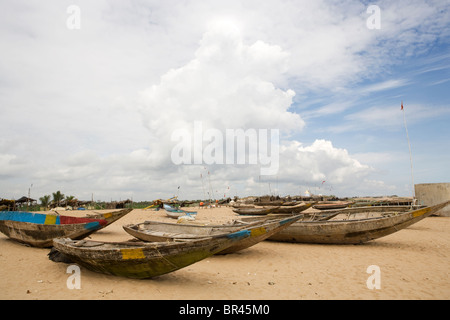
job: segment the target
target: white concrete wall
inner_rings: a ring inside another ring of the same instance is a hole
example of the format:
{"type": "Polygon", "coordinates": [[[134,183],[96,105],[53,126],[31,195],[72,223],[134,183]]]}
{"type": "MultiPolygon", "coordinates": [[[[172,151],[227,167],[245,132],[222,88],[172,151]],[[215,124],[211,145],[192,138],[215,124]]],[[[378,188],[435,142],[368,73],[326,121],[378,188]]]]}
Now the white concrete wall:
{"type": "MultiPolygon", "coordinates": [[[[450,183],[429,183],[425,184],[415,184],[415,196],[418,201],[418,204],[422,204],[428,206],[435,205],[450,200],[450,183]]],[[[449,205],[436,213],[436,215],[450,217],[450,205],[449,205]]]]}

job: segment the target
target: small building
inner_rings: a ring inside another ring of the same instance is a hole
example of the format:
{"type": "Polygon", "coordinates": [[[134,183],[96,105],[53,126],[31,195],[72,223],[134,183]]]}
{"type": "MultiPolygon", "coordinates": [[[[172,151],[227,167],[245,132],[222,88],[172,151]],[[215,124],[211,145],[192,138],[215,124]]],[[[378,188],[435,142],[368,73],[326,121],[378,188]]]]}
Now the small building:
{"type": "Polygon", "coordinates": [[[32,205],[37,203],[37,200],[24,196],[20,198],[16,200],[15,199],[15,203],[21,205],[27,204],[32,205]]]}
{"type": "MultiPolygon", "coordinates": [[[[415,184],[415,196],[418,201],[418,205],[423,205],[430,206],[439,204],[450,200],[450,183],[427,183],[423,184],[415,184]]],[[[436,213],[435,215],[441,216],[450,217],[450,204],[444,208],[436,213]]]]}

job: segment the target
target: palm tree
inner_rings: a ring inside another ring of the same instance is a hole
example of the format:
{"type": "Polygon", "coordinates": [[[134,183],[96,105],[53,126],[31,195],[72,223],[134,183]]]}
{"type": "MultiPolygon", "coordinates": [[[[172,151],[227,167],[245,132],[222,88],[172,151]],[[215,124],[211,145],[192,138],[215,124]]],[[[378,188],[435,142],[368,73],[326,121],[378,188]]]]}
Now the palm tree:
{"type": "Polygon", "coordinates": [[[50,195],[46,195],[38,199],[41,201],[41,205],[46,208],[45,209],[46,211],[48,208],[48,206],[50,202],[50,195]]]}
{"type": "Polygon", "coordinates": [[[71,203],[76,201],[76,200],[74,196],[66,196],[65,199],[66,206],[73,206],[73,203],[71,203]]]}
{"type": "Polygon", "coordinates": [[[64,194],[63,194],[58,190],[57,192],[53,193],[52,192],[53,197],[53,201],[58,207],[60,204],[61,200],[65,199],[64,198],[64,194]]]}

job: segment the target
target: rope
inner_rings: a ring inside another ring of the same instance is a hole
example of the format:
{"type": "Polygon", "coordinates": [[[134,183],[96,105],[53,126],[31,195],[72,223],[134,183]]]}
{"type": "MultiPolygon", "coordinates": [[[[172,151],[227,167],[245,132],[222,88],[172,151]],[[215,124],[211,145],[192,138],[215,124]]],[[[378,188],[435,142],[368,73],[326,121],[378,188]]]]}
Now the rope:
{"type": "Polygon", "coordinates": [[[170,265],[176,269],[179,269],[180,267],[176,265],[169,260],[161,254],[161,252],[159,251],[157,246],[154,246],[154,248],[156,251],[159,257],[161,258],[165,261],[170,265]]]}

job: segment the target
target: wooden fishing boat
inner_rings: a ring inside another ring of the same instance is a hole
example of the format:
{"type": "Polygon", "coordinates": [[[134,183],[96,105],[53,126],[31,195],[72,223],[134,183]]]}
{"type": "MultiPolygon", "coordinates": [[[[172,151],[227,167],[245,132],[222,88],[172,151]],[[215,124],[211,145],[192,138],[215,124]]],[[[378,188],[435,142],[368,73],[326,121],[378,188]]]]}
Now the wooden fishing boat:
{"type": "Polygon", "coordinates": [[[274,201],[264,201],[254,202],[253,205],[258,206],[281,206],[285,205],[285,202],[282,200],[276,200],[274,201]]]}
{"type": "Polygon", "coordinates": [[[413,206],[415,207],[409,206],[368,206],[364,207],[349,207],[337,209],[333,209],[321,210],[317,213],[331,214],[329,213],[338,213],[342,215],[346,215],[346,216],[355,218],[358,217],[371,217],[380,216],[386,213],[386,214],[394,212],[398,213],[403,212],[412,211],[414,207],[416,209],[422,208],[425,206],[413,206]]]}
{"type": "Polygon", "coordinates": [[[186,216],[190,217],[195,218],[196,214],[196,213],[178,212],[176,212],[166,211],[166,215],[171,218],[174,219],[179,219],[181,217],[186,216]]]}
{"type": "Polygon", "coordinates": [[[268,238],[268,240],[301,243],[343,244],[359,244],[385,236],[401,230],[425,218],[447,206],[450,202],[405,212],[383,213],[381,216],[369,218],[347,219],[320,221],[300,221],[295,223],[283,230],[268,238]]]}
{"type": "Polygon", "coordinates": [[[243,215],[259,215],[276,214],[274,213],[283,214],[287,214],[289,213],[294,214],[299,213],[311,207],[315,203],[300,203],[295,205],[289,206],[278,206],[264,207],[242,208],[237,208],[233,209],[234,212],[243,215]]]}
{"type": "MultiPolygon", "coordinates": [[[[296,222],[309,221],[325,221],[334,218],[341,214],[338,212],[323,212],[315,212],[295,214],[295,215],[300,217],[296,222]]],[[[277,219],[292,217],[292,214],[283,214],[273,213],[275,214],[270,214],[263,216],[248,216],[240,217],[234,221],[235,225],[240,223],[247,224],[257,222],[264,220],[277,219]]]]}
{"type": "Polygon", "coordinates": [[[0,231],[11,239],[36,247],[51,247],[53,238],[64,237],[75,239],[82,239],[116,221],[129,213],[133,209],[124,209],[119,211],[105,213],[101,213],[83,217],[75,217],[60,215],[43,214],[27,212],[11,211],[6,211],[0,212],[0,231]]]}
{"type": "Polygon", "coordinates": [[[132,211],[134,209],[128,208],[121,210],[103,213],[97,213],[89,214],[85,216],[86,218],[107,220],[107,225],[108,225],[118,220],[126,215],[132,211]]]}
{"type": "Polygon", "coordinates": [[[82,240],[76,241],[65,238],[54,239],[53,244],[55,249],[72,261],[93,271],[112,275],[143,279],[166,274],[200,261],[252,235],[255,231],[249,228],[225,235],[213,236],[201,239],[169,242],[103,242],[82,240]]]}
{"type": "Polygon", "coordinates": [[[107,225],[107,221],[103,219],[80,218],[76,217],[62,216],[24,212],[0,212],[0,231],[11,239],[36,247],[51,247],[53,238],[62,237],[67,237],[75,239],[81,239],[98,230],[107,225]]]}
{"type": "Polygon", "coordinates": [[[321,210],[338,209],[342,209],[347,207],[353,203],[351,202],[334,201],[331,201],[327,202],[322,202],[314,205],[313,208],[316,209],[321,210]]]}
{"type": "Polygon", "coordinates": [[[281,206],[274,210],[272,213],[285,214],[290,214],[288,213],[296,214],[301,212],[309,208],[315,204],[316,203],[301,203],[291,206],[281,206]]]}
{"type": "Polygon", "coordinates": [[[251,228],[251,236],[217,253],[218,254],[227,254],[239,251],[250,247],[264,240],[278,232],[286,228],[302,217],[300,216],[291,216],[285,218],[268,220],[264,219],[251,224],[245,223],[237,223],[230,225],[210,225],[188,224],[181,224],[167,223],[155,221],[147,221],[143,223],[123,226],[124,230],[131,235],[143,241],[173,241],[181,239],[199,239],[211,236],[225,235],[234,232],[247,228],[251,228]]]}
{"type": "Polygon", "coordinates": [[[165,204],[163,204],[163,208],[164,208],[168,217],[175,219],[177,219],[182,216],[186,216],[196,215],[197,213],[198,212],[184,211],[186,210],[177,209],[169,205],[165,204]]]}
{"type": "Polygon", "coordinates": [[[278,209],[280,207],[276,206],[278,207],[269,207],[255,208],[233,208],[232,211],[241,215],[266,215],[270,213],[272,213],[278,209]]]}

